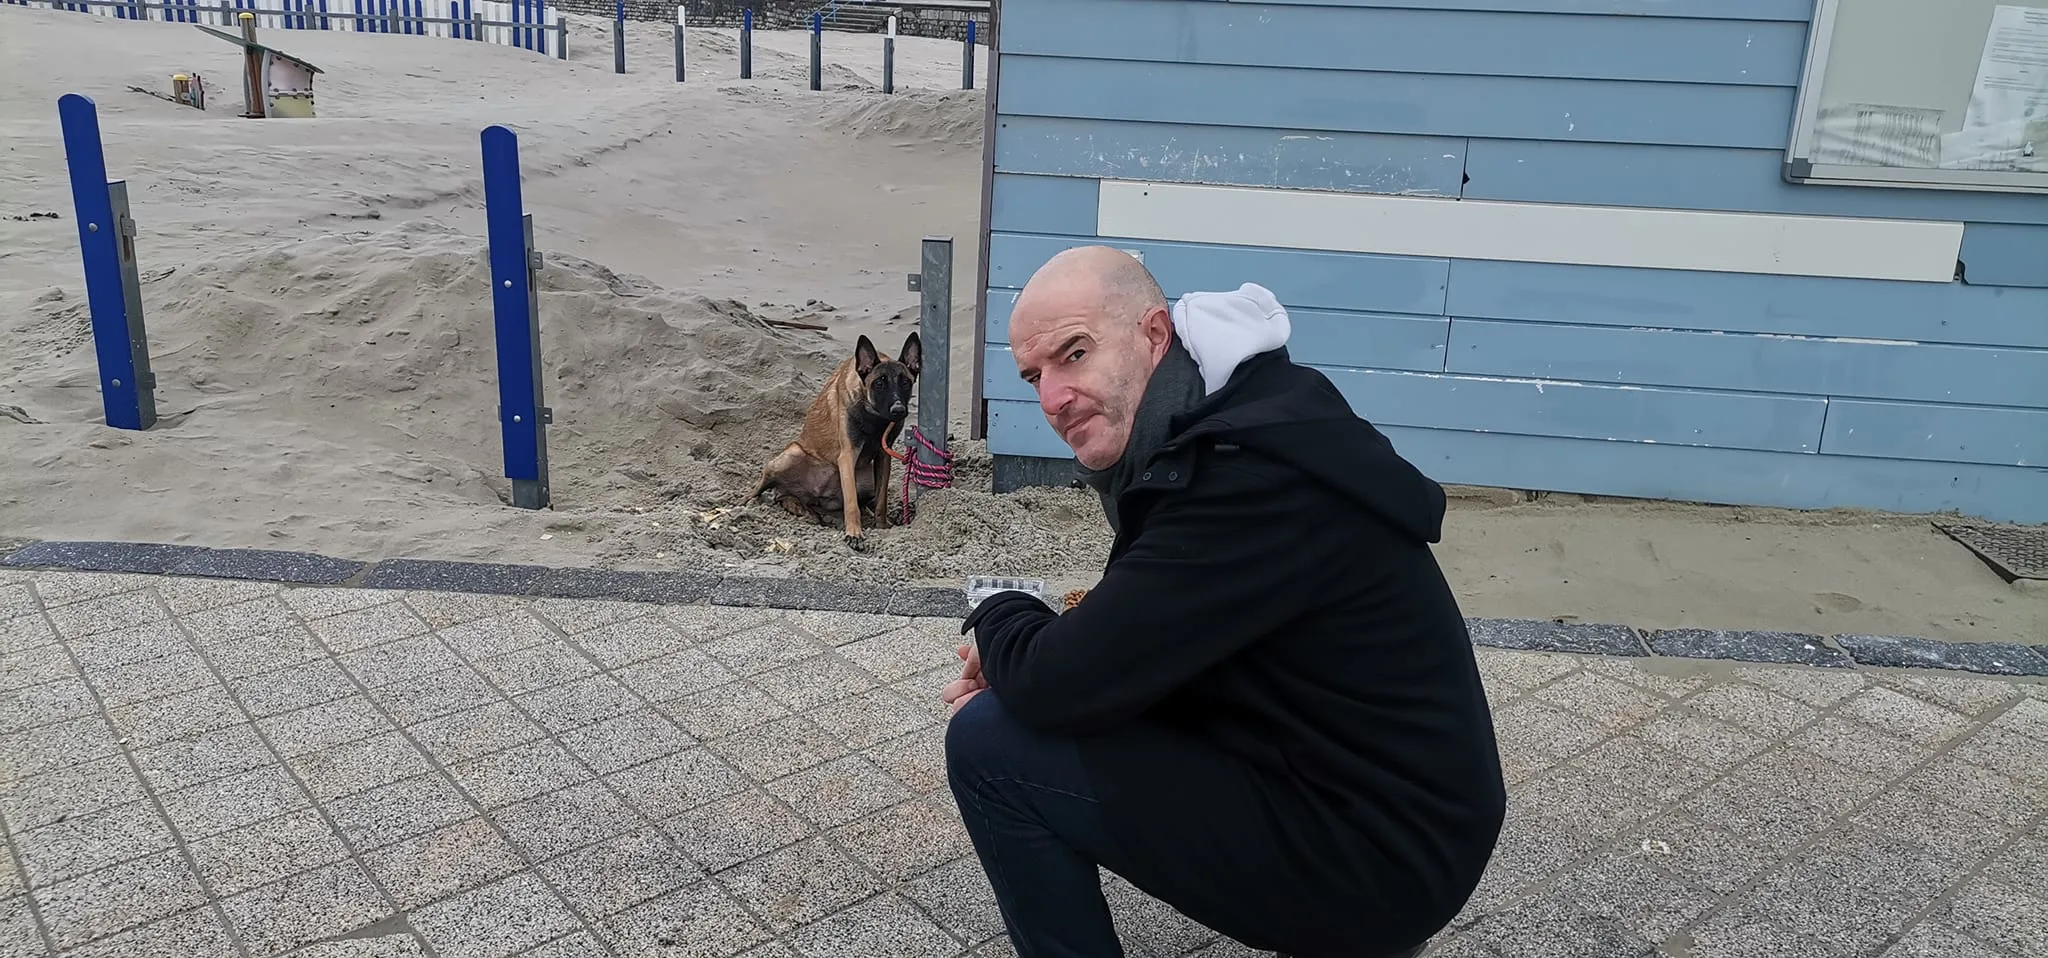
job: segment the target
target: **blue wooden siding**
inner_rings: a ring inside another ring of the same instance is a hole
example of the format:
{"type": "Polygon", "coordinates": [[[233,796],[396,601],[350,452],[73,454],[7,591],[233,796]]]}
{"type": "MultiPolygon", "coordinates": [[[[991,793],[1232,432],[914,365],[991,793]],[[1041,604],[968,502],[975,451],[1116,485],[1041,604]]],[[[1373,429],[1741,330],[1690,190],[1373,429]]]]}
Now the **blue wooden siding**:
{"type": "MultiPolygon", "coordinates": [[[[1151,180],[1448,196],[1459,196],[1466,164],[1466,139],[1167,123],[1130,124],[1092,118],[1001,116],[995,131],[996,168],[1010,174],[1043,174],[1051,176],[1151,180]]],[[[1087,208],[1091,221],[1094,208],[1092,196],[1087,208]]]]}
{"type": "Polygon", "coordinates": [[[1004,0],[983,378],[992,453],[1069,458],[1008,356],[1008,320],[1016,291],[1051,254],[1095,239],[1097,181],[1110,178],[1657,208],[1963,221],[1962,281],[1939,284],[1326,253],[1208,244],[1109,240],[1142,253],[1169,296],[1252,281],[1271,287],[1294,315],[1294,357],[1318,367],[1415,462],[1441,481],[1728,503],[1937,511],[2048,523],[2048,196],[1787,185],[1779,173],[1812,0],[1004,0]]]}

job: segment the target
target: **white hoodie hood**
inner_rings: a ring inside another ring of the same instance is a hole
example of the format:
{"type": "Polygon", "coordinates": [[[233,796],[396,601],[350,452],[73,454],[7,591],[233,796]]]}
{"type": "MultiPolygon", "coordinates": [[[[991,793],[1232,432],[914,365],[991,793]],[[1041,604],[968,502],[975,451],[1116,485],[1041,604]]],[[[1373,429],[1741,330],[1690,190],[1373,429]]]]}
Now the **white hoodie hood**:
{"type": "Polygon", "coordinates": [[[1248,358],[1286,344],[1291,331],[1289,315],[1269,290],[1254,283],[1245,283],[1232,292],[1187,292],[1173,306],[1171,312],[1176,334],[1199,366],[1206,396],[1221,388],[1240,364],[1248,358]]]}

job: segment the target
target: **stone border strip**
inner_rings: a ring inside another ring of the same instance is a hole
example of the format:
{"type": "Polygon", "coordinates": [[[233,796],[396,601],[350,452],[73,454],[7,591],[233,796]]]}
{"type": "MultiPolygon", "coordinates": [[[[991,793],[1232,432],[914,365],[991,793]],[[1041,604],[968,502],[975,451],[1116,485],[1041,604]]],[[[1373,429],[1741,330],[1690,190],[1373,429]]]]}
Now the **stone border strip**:
{"type": "MultiPolygon", "coordinates": [[[[968,612],[961,590],[683,572],[630,571],[401,558],[362,563],[302,552],[101,541],[40,541],[0,553],[0,568],[129,573],[269,581],[289,584],[480,593],[523,597],[584,599],[961,618],[968,612]]],[[[1656,656],[1839,669],[1863,667],[1938,669],[1999,676],[2048,677],[2048,644],[1960,643],[1913,637],[1844,634],[1832,636],[1766,631],[1690,629],[1642,630],[1621,624],[1472,618],[1467,620],[1474,644],[1501,649],[1626,657],[1656,656]]]]}
{"type": "Polygon", "coordinates": [[[102,541],[39,541],[0,554],[0,568],[190,576],[277,582],[289,584],[493,594],[511,596],[718,605],[818,611],[866,612],[892,615],[962,618],[968,613],[964,594],[958,589],[884,586],[769,577],[719,576],[701,573],[632,571],[402,558],[363,563],[302,552],[102,541]]]}

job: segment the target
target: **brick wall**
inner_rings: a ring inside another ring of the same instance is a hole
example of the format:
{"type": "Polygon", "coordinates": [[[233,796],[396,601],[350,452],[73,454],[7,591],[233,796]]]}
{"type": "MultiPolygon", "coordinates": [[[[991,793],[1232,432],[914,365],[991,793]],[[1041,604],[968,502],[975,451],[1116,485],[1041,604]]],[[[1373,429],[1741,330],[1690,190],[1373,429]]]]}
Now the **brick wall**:
{"type": "MultiPolygon", "coordinates": [[[[985,44],[989,37],[989,12],[930,9],[906,9],[873,4],[841,5],[822,11],[818,0],[690,0],[686,4],[688,25],[736,28],[741,25],[744,9],[753,9],[755,27],[762,29],[807,29],[812,13],[825,12],[824,29],[845,32],[883,32],[888,15],[897,16],[899,35],[959,40],[964,39],[969,19],[976,21],[977,40],[985,44]]],[[[673,0],[623,0],[627,19],[673,22],[676,4],[673,0]]],[[[612,18],[617,8],[616,0],[552,0],[552,5],[566,13],[612,18]]]]}

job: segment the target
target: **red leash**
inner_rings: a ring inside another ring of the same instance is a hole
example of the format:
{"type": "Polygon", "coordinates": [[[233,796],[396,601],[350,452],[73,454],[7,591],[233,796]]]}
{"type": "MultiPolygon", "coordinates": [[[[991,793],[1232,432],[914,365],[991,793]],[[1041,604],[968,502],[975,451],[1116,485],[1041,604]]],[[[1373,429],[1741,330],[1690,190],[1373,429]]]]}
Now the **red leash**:
{"type": "MultiPolygon", "coordinates": [[[[910,430],[910,440],[921,446],[937,462],[929,465],[918,456],[908,452],[898,453],[890,443],[885,443],[884,450],[903,464],[904,472],[899,523],[908,524],[911,519],[911,491],[913,482],[925,489],[949,488],[952,484],[953,454],[936,446],[922,434],[921,430],[914,426],[910,430]]],[[[899,425],[897,435],[903,434],[899,425]]]]}

